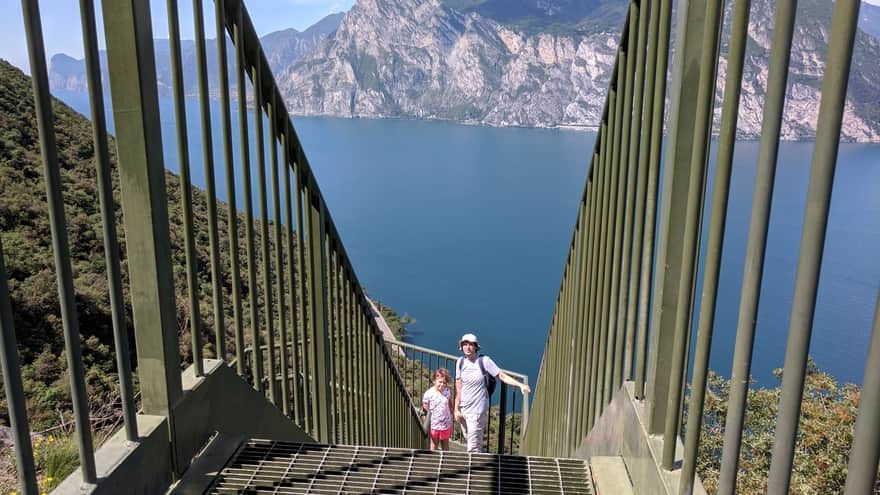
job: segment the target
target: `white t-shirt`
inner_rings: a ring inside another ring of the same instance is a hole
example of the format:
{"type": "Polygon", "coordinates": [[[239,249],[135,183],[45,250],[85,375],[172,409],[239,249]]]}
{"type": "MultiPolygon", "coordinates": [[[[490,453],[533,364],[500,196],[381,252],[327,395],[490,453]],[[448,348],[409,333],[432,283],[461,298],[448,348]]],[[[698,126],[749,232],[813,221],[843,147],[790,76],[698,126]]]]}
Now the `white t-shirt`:
{"type": "MultiPolygon", "coordinates": [[[[458,361],[456,364],[456,380],[462,380],[462,390],[458,391],[460,394],[460,402],[459,406],[462,413],[481,414],[487,411],[490,407],[488,394],[481,369],[477,360],[471,361],[465,357],[461,361],[461,368],[459,377],[458,361]]],[[[487,356],[482,356],[485,372],[496,378],[500,370],[491,358],[487,356]]]]}
{"type": "Polygon", "coordinates": [[[438,430],[446,430],[452,427],[453,420],[451,415],[449,403],[450,399],[450,392],[449,388],[445,388],[442,393],[432,386],[424,393],[422,402],[428,404],[431,415],[431,429],[438,430]]]}

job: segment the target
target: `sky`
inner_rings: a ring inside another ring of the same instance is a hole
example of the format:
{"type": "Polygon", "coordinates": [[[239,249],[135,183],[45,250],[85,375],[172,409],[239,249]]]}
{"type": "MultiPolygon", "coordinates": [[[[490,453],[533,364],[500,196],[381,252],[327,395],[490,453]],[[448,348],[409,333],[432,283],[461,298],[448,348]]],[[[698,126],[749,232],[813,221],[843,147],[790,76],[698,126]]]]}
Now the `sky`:
{"type": "MultiPolygon", "coordinates": [[[[354,4],[356,0],[246,0],[245,4],[257,31],[260,36],[276,31],[289,28],[304,30],[328,14],[346,11],[354,4]]],[[[47,61],[56,53],[65,53],[78,59],[83,57],[79,2],[72,0],[41,0],[39,3],[47,61]]],[[[4,34],[0,46],[0,57],[28,72],[28,55],[20,1],[2,0],[0,4],[0,31],[4,34]]],[[[150,0],[154,38],[168,38],[166,0],[150,0]]],[[[182,38],[193,39],[192,1],[178,0],[178,6],[182,38]]],[[[214,37],[214,1],[202,0],[205,13],[205,29],[208,37],[214,37]]],[[[103,49],[103,28],[100,17],[100,0],[96,0],[95,4],[101,48],[103,49]]]]}

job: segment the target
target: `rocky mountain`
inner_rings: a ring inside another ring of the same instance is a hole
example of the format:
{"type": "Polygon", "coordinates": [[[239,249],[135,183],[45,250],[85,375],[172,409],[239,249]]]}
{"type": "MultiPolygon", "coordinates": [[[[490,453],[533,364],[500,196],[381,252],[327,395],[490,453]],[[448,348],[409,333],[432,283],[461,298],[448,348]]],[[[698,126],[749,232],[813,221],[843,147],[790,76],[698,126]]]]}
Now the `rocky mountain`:
{"type": "Polygon", "coordinates": [[[296,62],[313,49],[325,38],[332,34],[338,27],[345,13],[336,13],[325,17],[304,31],[300,32],[292,28],[271,33],[261,38],[262,45],[274,73],[278,73],[296,62]]]}
{"type": "MultiPolygon", "coordinates": [[[[278,73],[296,62],[305,54],[317,47],[319,43],[336,30],[344,14],[330,14],[301,33],[293,28],[267,34],[261,38],[261,43],[274,73],[278,73]]],[[[84,60],[73,58],[65,54],[56,54],[50,59],[49,70],[50,87],[52,91],[87,91],[87,84],[84,60]]],[[[171,95],[173,91],[169,39],[154,39],[154,45],[158,86],[161,95],[171,95]]],[[[181,40],[181,59],[183,70],[185,93],[192,95],[197,94],[198,87],[195,44],[193,40],[181,40]]],[[[219,85],[218,79],[217,44],[216,39],[209,39],[206,43],[206,63],[209,85],[212,92],[216,92],[219,85]]],[[[230,67],[230,85],[234,88],[235,82],[233,45],[227,38],[227,50],[230,67]]],[[[106,52],[102,50],[99,54],[102,63],[104,87],[107,88],[106,52]]]]}
{"type": "MultiPolygon", "coordinates": [[[[345,17],[333,37],[276,77],[292,114],[350,117],[394,117],[440,119],[499,126],[593,127],[599,119],[623,17],[619,2],[598,4],[588,0],[359,0],[345,17]]],[[[832,4],[821,0],[801,1],[793,51],[789,94],[782,135],[787,139],[809,139],[814,135],[821,83],[822,55],[827,49],[832,4]]],[[[843,134],[848,141],[880,141],[880,75],[874,61],[880,60],[878,39],[860,32],[857,45],[843,134]]],[[[759,136],[772,28],[773,1],[757,0],[753,2],[739,133],[745,139],[759,136]]],[[[722,55],[719,83],[719,106],[726,61],[722,55]]]]}
{"type": "Polygon", "coordinates": [[[335,34],[302,60],[276,77],[290,109],[295,114],[376,117],[408,117],[451,120],[492,125],[559,126],[591,126],[598,120],[608,75],[616,49],[616,34],[610,31],[575,37],[543,33],[528,35],[473,12],[462,13],[437,0],[360,0],[346,15],[335,34]]]}
{"type": "Polygon", "coordinates": [[[880,7],[863,2],[860,9],[859,26],[863,31],[875,37],[880,38],[880,7]]]}

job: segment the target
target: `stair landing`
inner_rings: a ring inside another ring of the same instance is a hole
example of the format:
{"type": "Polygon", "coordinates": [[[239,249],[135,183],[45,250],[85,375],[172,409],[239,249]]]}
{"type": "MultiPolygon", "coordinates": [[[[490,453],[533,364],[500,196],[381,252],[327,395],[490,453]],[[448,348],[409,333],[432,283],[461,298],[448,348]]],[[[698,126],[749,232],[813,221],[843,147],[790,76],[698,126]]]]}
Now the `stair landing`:
{"type": "Polygon", "coordinates": [[[436,451],[373,447],[248,440],[241,443],[236,452],[215,476],[213,484],[203,493],[216,494],[246,493],[251,494],[285,494],[304,493],[327,494],[348,493],[477,495],[486,494],[594,494],[588,464],[585,460],[436,451]]]}

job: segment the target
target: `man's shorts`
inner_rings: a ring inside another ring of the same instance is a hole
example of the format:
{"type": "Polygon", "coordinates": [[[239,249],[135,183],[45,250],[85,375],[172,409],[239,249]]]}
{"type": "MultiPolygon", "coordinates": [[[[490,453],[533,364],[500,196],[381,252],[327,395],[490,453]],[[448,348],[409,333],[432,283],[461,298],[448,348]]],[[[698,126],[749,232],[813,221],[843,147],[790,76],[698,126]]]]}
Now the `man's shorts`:
{"type": "Polygon", "coordinates": [[[444,430],[440,430],[430,429],[430,437],[435,440],[448,440],[451,436],[453,430],[453,426],[449,428],[444,430]]]}

